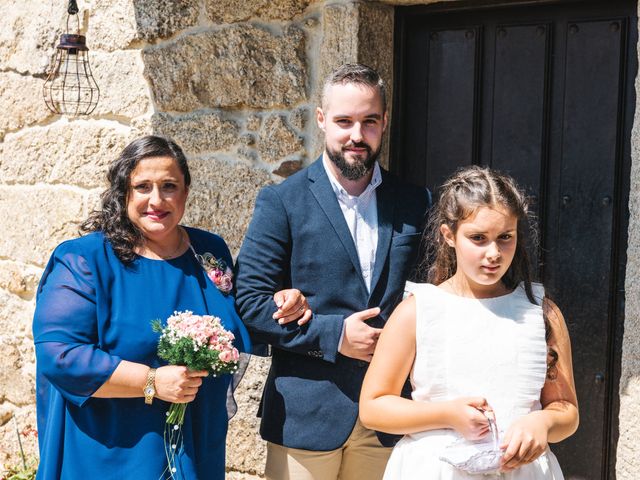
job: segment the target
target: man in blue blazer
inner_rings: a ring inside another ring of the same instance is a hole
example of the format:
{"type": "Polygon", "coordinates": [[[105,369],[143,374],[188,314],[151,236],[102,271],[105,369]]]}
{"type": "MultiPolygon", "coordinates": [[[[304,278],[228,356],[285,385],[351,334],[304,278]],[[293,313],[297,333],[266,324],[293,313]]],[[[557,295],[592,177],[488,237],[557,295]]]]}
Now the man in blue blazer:
{"type": "Polygon", "coordinates": [[[237,263],[237,306],[253,340],[271,346],[272,362],[260,405],[261,435],[268,443],[266,474],[269,479],[315,480],[334,479],[349,480],[382,478],[392,441],[363,427],[358,420],[358,400],[362,382],[382,327],[401,297],[406,279],[414,265],[430,197],[428,191],[407,184],[382,169],[377,162],[387,121],[385,88],[377,72],[363,65],[343,65],[331,74],[324,85],[321,107],[317,109],[318,126],[325,132],[325,152],[316,162],[278,185],[262,188],[237,263]],[[298,288],[305,296],[313,314],[308,322],[280,324],[275,318],[274,292],[286,288],[298,288]]]}

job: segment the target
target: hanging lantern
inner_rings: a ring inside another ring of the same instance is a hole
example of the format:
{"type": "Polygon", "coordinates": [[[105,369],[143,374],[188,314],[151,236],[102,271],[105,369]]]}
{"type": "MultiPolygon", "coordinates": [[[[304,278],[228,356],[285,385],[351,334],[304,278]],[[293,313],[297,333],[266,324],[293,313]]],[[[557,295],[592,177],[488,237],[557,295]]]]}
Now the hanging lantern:
{"type": "Polygon", "coordinates": [[[67,25],[66,31],[69,32],[69,18],[75,14],[77,22],[77,34],[66,33],[61,36],[50,71],[43,87],[44,100],[48,109],[54,113],[72,115],[88,115],[96,108],[99,98],[99,89],[90,69],[86,37],[79,34],[80,28],[80,23],[77,15],[79,10],[75,0],[70,0],[68,8],[67,25]]]}

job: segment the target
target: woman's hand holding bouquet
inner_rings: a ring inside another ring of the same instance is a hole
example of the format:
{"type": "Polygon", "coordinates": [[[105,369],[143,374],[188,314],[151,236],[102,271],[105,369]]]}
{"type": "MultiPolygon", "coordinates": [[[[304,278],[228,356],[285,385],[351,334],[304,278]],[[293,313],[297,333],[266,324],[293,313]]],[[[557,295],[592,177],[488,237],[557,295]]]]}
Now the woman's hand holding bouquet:
{"type": "Polygon", "coordinates": [[[152,322],[152,329],[161,334],[158,345],[158,356],[172,365],[179,365],[183,368],[171,372],[174,381],[173,386],[162,387],[164,371],[156,381],[158,396],[173,402],[167,416],[167,424],[182,425],[186,409],[187,403],[193,400],[202,382],[202,378],[208,374],[215,376],[235,372],[238,367],[239,352],[233,345],[234,335],[223,327],[219,318],[208,315],[195,315],[189,311],[175,313],[168,318],[165,327],[159,319],[152,322]],[[175,375],[181,376],[175,384],[175,375]]]}
{"type": "Polygon", "coordinates": [[[156,397],[162,400],[172,403],[189,403],[195,399],[198,389],[202,384],[203,378],[208,376],[209,372],[205,370],[198,370],[194,371],[185,366],[172,365],[168,365],[163,367],[158,368],[155,379],[156,397]]]}

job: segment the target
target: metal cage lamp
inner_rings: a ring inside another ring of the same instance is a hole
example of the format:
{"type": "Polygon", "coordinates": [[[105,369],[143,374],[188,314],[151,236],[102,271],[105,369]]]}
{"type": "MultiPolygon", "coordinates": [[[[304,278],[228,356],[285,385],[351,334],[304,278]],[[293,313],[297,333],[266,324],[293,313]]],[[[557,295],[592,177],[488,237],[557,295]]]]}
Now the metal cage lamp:
{"type": "Polygon", "coordinates": [[[75,0],[69,0],[67,23],[67,33],[69,30],[69,20],[72,15],[76,15],[77,25],[77,33],[73,34],[68,33],[61,35],[60,41],[56,48],[55,56],[43,88],[44,101],[49,110],[56,114],[79,115],[88,115],[94,111],[98,103],[100,92],[97,84],[91,72],[85,36],[79,34],[80,28],[80,23],[77,15],[79,10],[75,0]]]}

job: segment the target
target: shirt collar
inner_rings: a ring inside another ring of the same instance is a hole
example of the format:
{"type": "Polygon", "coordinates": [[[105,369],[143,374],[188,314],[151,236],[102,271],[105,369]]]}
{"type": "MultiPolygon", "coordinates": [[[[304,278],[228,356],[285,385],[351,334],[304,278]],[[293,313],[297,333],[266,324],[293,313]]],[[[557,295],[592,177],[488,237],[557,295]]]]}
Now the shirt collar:
{"type": "Polygon", "coordinates": [[[342,186],[335,177],[328,164],[329,160],[323,154],[323,165],[335,194],[340,198],[353,199],[364,198],[378,187],[382,182],[381,170],[378,162],[374,162],[373,172],[371,180],[361,195],[357,197],[349,194],[342,186]]]}

